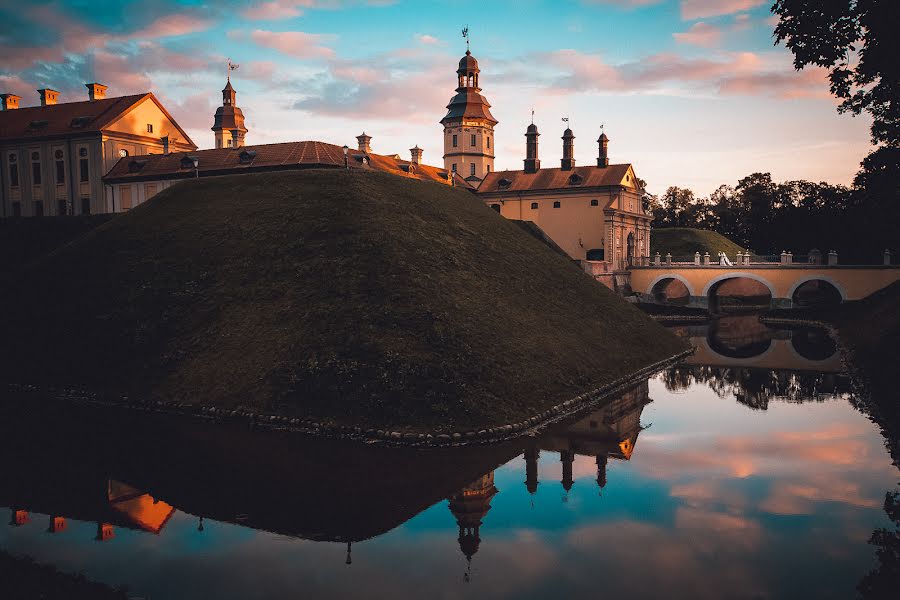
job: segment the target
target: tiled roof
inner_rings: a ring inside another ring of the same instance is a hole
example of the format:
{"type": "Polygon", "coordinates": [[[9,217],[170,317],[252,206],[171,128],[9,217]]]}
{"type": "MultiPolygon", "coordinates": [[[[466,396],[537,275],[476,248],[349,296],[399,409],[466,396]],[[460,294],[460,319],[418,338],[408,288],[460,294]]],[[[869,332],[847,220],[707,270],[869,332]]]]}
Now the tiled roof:
{"type": "Polygon", "coordinates": [[[543,168],[534,173],[527,173],[523,171],[497,171],[487,174],[478,189],[478,194],[497,192],[517,192],[571,189],[593,187],[634,185],[634,181],[624,181],[631,164],[617,164],[602,168],[591,166],[584,166],[564,171],[559,168],[543,168]]]}
{"type": "Polygon", "coordinates": [[[80,132],[97,132],[113,120],[149,94],[139,94],[130,96],[115,97],[91,101],[60,103],[55,105],[26,107],[0,112],[0,140],[39,138],[49,136],[68,135],[80,132]]]}
{"type": "MultiPolygon", "coordinates": [[[[193,157],[198,160],[199,176],[225,175],[247,172],[321,167],[344,168],[343,147],[316,141],[300,141],[283,143],[171,153],[167,155],[152,155],[122,158],[113,167],[104,179],[107,183],[189,178],[194,176],[193,157]]],[[[448,183],[446,170],[422,164],[410,166],[410,162],[387,156],[350,152],[349,168],[372,168],[408,177],[448,183]]]]}

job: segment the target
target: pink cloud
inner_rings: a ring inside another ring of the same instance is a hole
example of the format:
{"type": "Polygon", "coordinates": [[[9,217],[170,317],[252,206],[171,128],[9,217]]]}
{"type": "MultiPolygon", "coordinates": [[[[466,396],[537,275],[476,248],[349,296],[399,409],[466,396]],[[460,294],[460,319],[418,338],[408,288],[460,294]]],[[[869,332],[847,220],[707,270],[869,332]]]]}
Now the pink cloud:
{"type": "Polygon", "coordinates": [[[185,35],[209,29],[214,24],[212,20],[184,14],[170,14],[157,19],[144,28],[131,33],[119,39],[138,39],[168,37],[185,35]]]}
{"type": "Polygon", "coordinates": [[[443,42],[438,38],[428,34],[423,34],[417,33],[414,37],[419,43],[429,45],[443,45],[443,42]]]}
{"type": "Polygon", "coordinates": [[[609,5],[619,6],[625,8],[637,8],[657,4],[664,0],[586,0],[586,4],[609,5]]]}
{"type": "Polygon", "coordinates": [[[299,16],[303,13],[302,8],[307,8],[312,7],[315,3],[311,0],[302,1],[292,0],[274,0],[255,4],[242,11],[242,16],[252,20],[276,20],[287,19],[299,16]]]}
{"type": "Polygon", "coordinates": [[[331,37],[320,34],[313,34],[297,31],[276,32],[256,29],[250,33],[250,37],[256,44],[279,51],[284,54],[298,58],[329,58],[333,56],[335,51],[320,44],[331,37]]]}
{"type": "Polygon", "coordinates": [[[682,43],[706,47],[711,47],[718,44],[722,36],[722,30],[715,26],[705,22],[701,21],[695,23],[685,32],[672,33],[675,40],[682,43]]]}
{"type": "Polygon", "coordinates": [[[692,20],[707,17],[726,15],[748,10],[764,4],[767,0],[681,0],[681,15],[684,20],[692,20]]]}

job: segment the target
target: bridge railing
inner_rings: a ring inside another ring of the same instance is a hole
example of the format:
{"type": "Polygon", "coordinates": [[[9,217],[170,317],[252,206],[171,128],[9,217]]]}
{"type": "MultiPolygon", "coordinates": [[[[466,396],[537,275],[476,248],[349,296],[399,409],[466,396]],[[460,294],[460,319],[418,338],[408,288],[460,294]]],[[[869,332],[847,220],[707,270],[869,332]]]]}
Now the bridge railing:
{"type": "MultiPolygon", "coordinates": [[[[692,255],[677,255],[656,253],[652,256],[629,257],[628,262],[628,267],[715,266],[728,266],[739,267],[744,266],[783,265],[838,266],[838,255],[834,250],[824,254],[814,249],[809,254],[798,255],[785,251],[780,254],[762,255],[747,252],[724,257],[714,254],[696,252],[692,255]]],[[[890,251],[885,251],[881,265],[890,266],[892,257],[890,251]]],[[[857,266],[871,266],[869,265],[853,265],[857,266]]]]}

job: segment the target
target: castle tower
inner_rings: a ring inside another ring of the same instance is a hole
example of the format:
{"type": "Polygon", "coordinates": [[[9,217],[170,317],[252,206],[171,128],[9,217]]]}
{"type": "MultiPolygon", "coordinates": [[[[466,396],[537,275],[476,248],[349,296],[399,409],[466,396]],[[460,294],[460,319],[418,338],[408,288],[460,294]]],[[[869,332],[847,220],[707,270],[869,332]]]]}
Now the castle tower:
{"type": "Polygon", "coordinates": [[[575,167],[574,150],[574,141],[575,137],[571,129],[567,128],[564,132],[562,137],[563,143],[563,156],[561,160],[561,170],[566,171],[571,170],[575,167]]]}
{"type": "Polygon", "coordinates": [[[236,93],[231,84],[229,76],[225,87],[222,91],[223,103],[216,111],[212,130],[215,134],[216,148],[235,147],[243,147],[245,139],[245,135],[248,131],[244,125],[244,117],[241,109],[236,106],[236,93]]]}
{"type": "Polygon", "coordinates": [[[539,134],[537,126],[533,123],[528,126],[526,133],[526,157],[524,161],[524,169],[526,173],[536,173],[540,168],[540,162],[538,148],[539,143],[538,140],[539,134]]]}
{"type": "Polygon", "coordinates": [[[455,95],[447,106],[448,112],[440,122],[444,127],[444,165],[447,170],[456,172],[468,180],[479,181],[488,173],[494,170],[494,127],[499,122],[491,115],[489,102],[480,94],[478,62],[467,49],[465,56],[460,60],[457,72],[458,84],[455,95]]]}

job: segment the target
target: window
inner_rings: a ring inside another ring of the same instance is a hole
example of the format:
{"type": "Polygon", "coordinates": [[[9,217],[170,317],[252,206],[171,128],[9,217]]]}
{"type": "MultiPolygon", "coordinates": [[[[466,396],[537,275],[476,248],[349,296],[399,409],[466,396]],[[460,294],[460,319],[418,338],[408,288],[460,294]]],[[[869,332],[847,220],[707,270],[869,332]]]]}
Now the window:
{"type": "Polygon", "coordinates": [[[91,206],[89,197],[81,197],[81,213],[87,215],[91,214],[91,206]]]}
{"type": "Polygon", "coordinates": [[[230,148],[231,147],[233,146],[233,139],[228,139],[227,142],[226,146],[230,148]]]}
{"type": "Polygon", "coordinates": [[[537,202],[533,202],[532,204],[531,202],[531,209],[533,210],[537,210],[539,205],[538,204],[537,202]]]}
{"type": "Polygon", "coordinates": [[[21,217],[21,203],[17,201],[12,203],[12,212],[14,217],[21,217]]]}
{"type": "Polygon", "coordinates": [[[32,181],[33,185],[37,186],[41,185],[42,180],[41,165],[39,155],[38,153],[32,153],[32,181]]]}
{"type": "Polygon", "coordinates": [[[474,147],[477,143],[476,136],[475,134],[471,134],[471,143],[470,145],[474,147]]]}
{"type": "Polygon", "coordinates": [[[8,159],[9,161],[9,175],[10,187],[14,188],[19,186],[19,174],[17,162],[17,156],[14,154],[10,154],[8,159]]]}
{"type": "Polygon", "coordinates": [[[471,176],[475,176],[476,172],[476,167],[475,163],[471,163],[470,166],[470,174],[471,176]]]}
{"type": "Polygon", "coordinates": [[[491,204],[491,208],[500,214],[501,208],[500,204],[491,204]]]}
{"type": "Polygon", "coordinates": [[[67,215],[68,211],[67,200],[65,199],[60,199],[56,202],[58,202],[58,215],[63,216],[67,215]]]}
{"type": "Polygon", "coordinates": [[[130,185],[124,185],[120,187],[120,208],[123,210],[127,210],[132,208],[132,189],[130,185]]]}
{"type": "Polygon", "coordinates": [[[32,204],[34,204],[34,216],[39,217],[45,216],[44,215],[43,201],[36,201],[32,204]]]}
{"type": "Polygon", "coordinates": [[[561,207],[561,203],[558,201],[554,201],[553,204],[553,208],[559,208],[561,207]]]}
{"type": "Polygon", "coordinates": [[[154,129],[153,124],[147,124],[147,133],[153,133],[154,131],[154,129]]]}
{"type": "Polygon", "coordinates": [[[79,160],[80,174],[80,182],[89,182],[89,160],[86,158],[82,158],[79,160]]]}
{"type": "Polygon", "coordinates": [[[456,148],[458,145],[458,136],[454,134],[452,137],[452,147],[456,148]]]}
{"type": "Polygon", "coordinates": [[[118,156],[121,158],[123,158],[129,156],[129,154],[128,150],[124,149],[120,149],[118,152],[118,156]]]}
{"type": "Polygon", "coordinates": [[[489,150],[491,147],[491,138],[488,136],[486,139],[486,145],[489,150]]]}
{"type": "Polygon", "coordinates": [[[457,172],[457,165],[458,164],[454,163],[452,165],[452,172],[455,173],[457,172]]]}
{"type": "Polygon", "coordinates": [[[489,164],[487,165],[486,166],[486,172],[489,173],[491,172],[491,165],[489,164]]]}
{"type": "Polygon", "coordinates": [[[599,205],[598,200],[596,199],[592,199],[590,202],[590,206],[594,207],[599,205]]]}
{"type": "Polygon", "coordinates": [[[56,181],[57,185],[63,185],[65,182],[65,169],[64,154],[62,150],[56,150],[54,154],[55,159],[56,181]]]}

